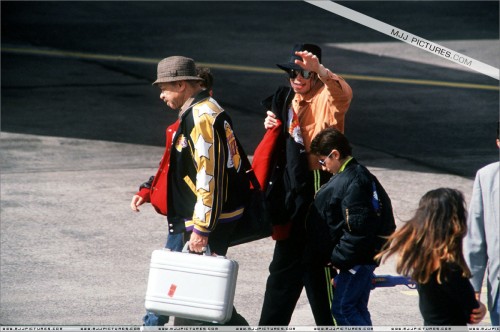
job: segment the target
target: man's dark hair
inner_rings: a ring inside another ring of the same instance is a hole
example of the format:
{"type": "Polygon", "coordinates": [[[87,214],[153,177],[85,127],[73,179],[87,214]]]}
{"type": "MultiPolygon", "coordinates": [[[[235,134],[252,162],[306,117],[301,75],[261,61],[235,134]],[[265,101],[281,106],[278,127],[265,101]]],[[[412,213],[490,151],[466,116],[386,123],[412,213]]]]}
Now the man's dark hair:
{"type": "Polygon", "coordinates": [[[352,155],[352,148],[348,140],[340,131],[333,127],[329,127],[324,129],[315,136],[311,144],[311,153],[319,155],[329,155],[332,150],[335,149],[339,151],[341,160],[346,157],[352,155]]]}

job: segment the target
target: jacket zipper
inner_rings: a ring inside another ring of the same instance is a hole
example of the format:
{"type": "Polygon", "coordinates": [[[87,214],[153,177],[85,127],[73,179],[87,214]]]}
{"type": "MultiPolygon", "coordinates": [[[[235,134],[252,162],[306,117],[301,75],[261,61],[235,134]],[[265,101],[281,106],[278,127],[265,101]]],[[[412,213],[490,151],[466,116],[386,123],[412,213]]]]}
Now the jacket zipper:
{"type": "Polygon", "coordinates": [[[349,222],[349,212],[347,207],[346,209],[346,223],[350,232],[352,232],[351,229],[349,222]]]}

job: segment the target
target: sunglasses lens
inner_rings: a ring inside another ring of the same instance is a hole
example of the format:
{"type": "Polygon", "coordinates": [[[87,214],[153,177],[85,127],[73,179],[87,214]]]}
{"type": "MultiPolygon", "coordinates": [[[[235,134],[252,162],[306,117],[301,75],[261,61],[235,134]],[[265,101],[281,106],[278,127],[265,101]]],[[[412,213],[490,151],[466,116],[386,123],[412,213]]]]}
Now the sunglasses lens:
{"type": "Polygon", "coordinates": [[[312,72],[310,71],[301,70],[299,71],[292,69],[290,69],[288,73],[290,78],[293,79],[294,79],[300,74],[304,79],[308,79],[312,76],[312,72]]]}
{"type": "Polygon", "coordinates": [[[296,70],[290,69],[288,72],[288,74],[291,79],[295,79],[298,75],[298,72],[296,70]]]}

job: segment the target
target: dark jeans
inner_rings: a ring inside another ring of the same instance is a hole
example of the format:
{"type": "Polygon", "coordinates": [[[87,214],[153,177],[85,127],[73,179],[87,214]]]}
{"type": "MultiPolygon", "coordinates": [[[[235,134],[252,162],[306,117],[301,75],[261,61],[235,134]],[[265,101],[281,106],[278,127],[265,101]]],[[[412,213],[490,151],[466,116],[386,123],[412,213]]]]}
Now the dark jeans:
{"type": "Polygon", "coordinates": [[[338,326],[372,326],[370,314],[368,310],[368,303],[371,290],[371,281],[375,265],[357,265],[352,269],[347,271],[341,270],[339,274],[335,277],[335,295],[332,302],[332,313],[338,326]]]}

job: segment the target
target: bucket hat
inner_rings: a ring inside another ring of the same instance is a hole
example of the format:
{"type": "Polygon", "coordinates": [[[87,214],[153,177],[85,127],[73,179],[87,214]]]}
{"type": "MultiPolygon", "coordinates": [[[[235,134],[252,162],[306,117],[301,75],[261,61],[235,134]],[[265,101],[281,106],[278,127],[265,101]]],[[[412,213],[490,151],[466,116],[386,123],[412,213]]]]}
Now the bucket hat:
{"type": "Polygon", "coordinates": [[[195,63],[193,59],[181,56],[172,56],[166,58],[162,60],[158,63],[157,72],[157,80],[152,84],[171,82],[185,80],[204,80],[197,76],[197,72],[195,63]]]}
{"type": "Polygon", "coordinates": [[[291,54],[291,56],[289,62],[285,63],[277,64],[278,67],[283,70],[288,71],[291,69],[297,70],[301,70],[302,68],[293,61],[297,60],[301,60],[302,62],[302,58],[296,55],[295,54],[296,51],[308,51],[317,56],[319,60],[320,64],[321,62],[321,48],[318,46],[314,44],[296,44],[293,48],[291,54]]]}

